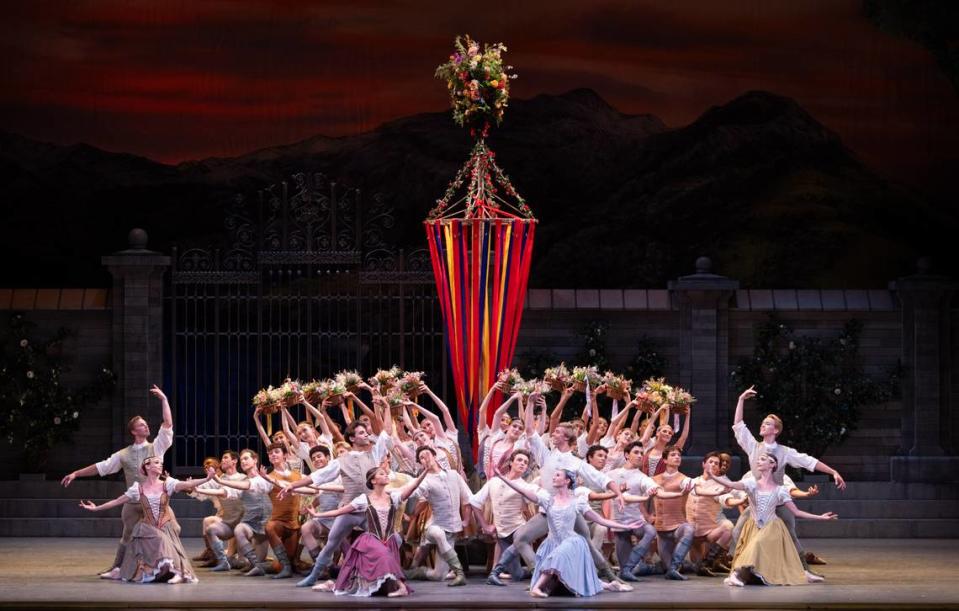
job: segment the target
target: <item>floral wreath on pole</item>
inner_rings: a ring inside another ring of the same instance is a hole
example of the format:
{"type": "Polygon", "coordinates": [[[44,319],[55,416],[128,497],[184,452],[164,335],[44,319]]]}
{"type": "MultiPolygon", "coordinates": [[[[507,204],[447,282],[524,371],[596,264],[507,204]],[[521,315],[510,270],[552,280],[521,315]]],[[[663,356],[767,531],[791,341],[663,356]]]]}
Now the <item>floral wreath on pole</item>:
{"type": "Polygon", "coordinates": [[[455,50],[447,62],[436,68],[435,77],[446,81],[455,123],[469,129],[470,136],[476,139],[469,159],[449,184],[443,196],[429,213],[428,220],[457,217],[474,218],[512,218],[533,219],[532,211],[513,186],[509,178],[495,162],[495,153],[487,147],[485,140],[492,126],[501,124],[509,98],[509,81],[517,78],[510,65],[504,65],[502,56],[508,48],[501,43],[485,45],[481,53],[479,44],[467,35],[455,39],[455,50]],[[461,198],[455,197],[465,184],[466,191],[461,198]]]}

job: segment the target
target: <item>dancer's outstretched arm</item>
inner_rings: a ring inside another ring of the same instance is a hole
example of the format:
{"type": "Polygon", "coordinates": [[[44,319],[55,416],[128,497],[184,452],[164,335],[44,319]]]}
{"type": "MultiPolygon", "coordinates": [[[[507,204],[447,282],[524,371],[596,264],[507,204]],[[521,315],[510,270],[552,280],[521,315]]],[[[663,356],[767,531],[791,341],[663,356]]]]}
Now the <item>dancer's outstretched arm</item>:
{"type": "Polygon", "coordinates": [[[814,520],[836,520],[840,516],[833,512],[826,512],[822,514],[813,514],[798,509],[793,502],[788,502],[783,504],[797,517],[814,520]]]}

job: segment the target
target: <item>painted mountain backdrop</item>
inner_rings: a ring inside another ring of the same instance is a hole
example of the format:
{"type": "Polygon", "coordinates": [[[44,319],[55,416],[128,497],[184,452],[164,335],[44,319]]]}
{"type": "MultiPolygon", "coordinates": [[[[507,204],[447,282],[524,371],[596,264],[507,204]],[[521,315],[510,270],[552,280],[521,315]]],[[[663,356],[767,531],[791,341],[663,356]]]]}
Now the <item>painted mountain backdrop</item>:
{"type": "MultiPolygon", "coordinates": [[[[697,255],[711,255],[719,272],[755,287],[876,287],[911,270],[919,254],[942,255],[959,226],[955,211],[935,208],[917,196],[882,179],[866,169],[836,136],[790,99],[763,92],[750,92],[708,111],[686,127],[668,128],[654,115],[622,115],[591,90],[514,101],[503,126],[489,139],[499,161],[541,221],[531,285],[547,287],[662,287],[667,280],[689,272],[697,255]]],[[[343,183],[387,195],[397,213],[396,243],[414,248],[424,244],[420,222],[469,153],[470,141],[445,112],[417,115],[390,122],[369,133],[340,138],[317,137],[232,158],[212,158],[169,166],[131,155],[106,152],[87,145],[55,146],[0,132],[0,188],[4,194],[5,239],[0,250],[6,269],[1,279],[5,286],[74,286],[107,284],[108,278],[99,264],[100,255],[125,247],[125,234],[134,225],[148,229],[153,249],[167,251],[173,243],[201,243],[222,230],[224,204],[238,192],[249,193],[301,171],[320,171],[343,183]]]]}

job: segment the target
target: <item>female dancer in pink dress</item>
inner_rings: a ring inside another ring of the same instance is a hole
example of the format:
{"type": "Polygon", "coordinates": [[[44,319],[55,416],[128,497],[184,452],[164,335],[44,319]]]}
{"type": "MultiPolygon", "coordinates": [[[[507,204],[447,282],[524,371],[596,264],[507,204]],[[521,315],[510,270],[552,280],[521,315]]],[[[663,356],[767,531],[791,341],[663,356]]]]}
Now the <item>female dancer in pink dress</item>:
{"type": "Polygon", "coordinates": [[[310,512],[316,518],[333,518],[351,512],[367,512],[367,530],[356,539],[346,554],[343,565],[335,584],[328,582],[314,586],[313,590],[324,591],[334,590],[335,595],[371,596],[383,590],[390,597],[406,596],[413,591],[405,584],[405,576],[400,563],[399,551],[402,541],[396,529],[396,512],[401,511],[406,501],[423,480],[428,472],[424,469],[417,478],[401,488],[388,493],[385,489],[389,482],[389,473],[382,467],[371,469],[366,473],[366,486],[372,492],[357,497],[339,509],[322,512],[310,512]]]}

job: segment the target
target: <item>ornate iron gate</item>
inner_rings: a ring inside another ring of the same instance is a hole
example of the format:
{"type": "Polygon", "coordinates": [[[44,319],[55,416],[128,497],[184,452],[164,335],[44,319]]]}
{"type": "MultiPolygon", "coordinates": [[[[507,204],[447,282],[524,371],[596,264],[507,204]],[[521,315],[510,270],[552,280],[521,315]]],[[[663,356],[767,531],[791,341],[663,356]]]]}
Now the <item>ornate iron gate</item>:
{"type": "Polygon", "coordinates": [[[260,444],[252,419],[251,398],[259,388],[280,383],[287,377],[306,379],[327,377],[347,367],[368,375],[378,368],[396,364],[406,369],[424,371],[437,393],[447,397],[447,358],[441,314],[435,295],[428,253],[424,250],[407,252],[391,247],[386,237],[395,220],[385,198],[377,194],[365,201],[358,189],[343,188],[323,175],[301,173],[261,191],[252,203],[239,194],[228,208],[221,247],[174,249],[165,314],[168,333],[165,347],[168,379],[175,411],[174,468],[195,469],[205,457],[260,444]]]}

